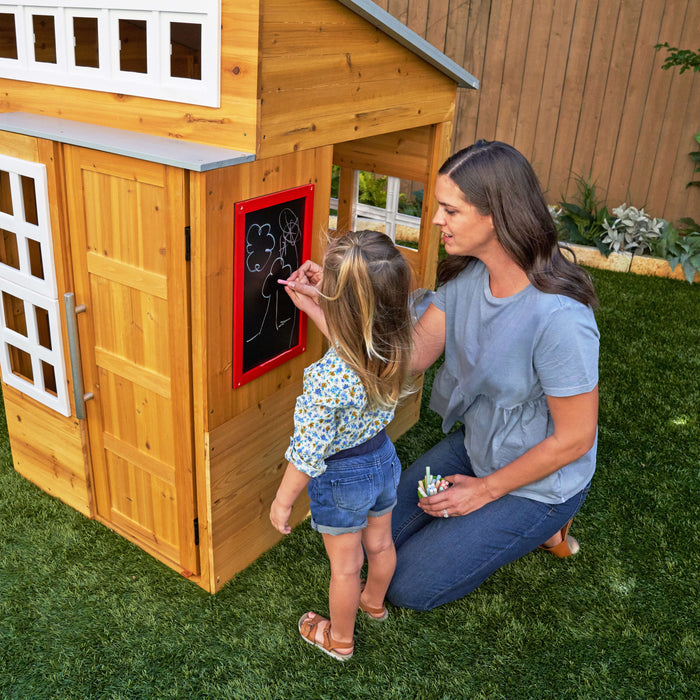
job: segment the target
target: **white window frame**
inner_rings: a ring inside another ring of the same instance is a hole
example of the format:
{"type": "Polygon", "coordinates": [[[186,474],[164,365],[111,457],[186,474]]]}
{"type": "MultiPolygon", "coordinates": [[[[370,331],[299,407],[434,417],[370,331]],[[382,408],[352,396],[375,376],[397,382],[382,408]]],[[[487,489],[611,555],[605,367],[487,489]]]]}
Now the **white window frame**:
{"type": "MultiPolygon", "coordinates": [[[[401,179],[397,177],[387,176],[387,197],[386,208],[377,207],[359,202],[359,170],[355,170],[353,184],[353,203],[351,219],[348,230],[356,230],[359,222],[375,222],[383,225],[385,234],[390,237],[392,241],[396,242],[396,226],[401,225],[420,230],[421,218],[398,212],[401,179]]],[[[330,198],[330,209],[338,209],[338,198],[330,198]]],[[[379,177],[383,176],[375,173],[379,177]]]]}
{"type": "Polygon", "coordinates": [[[13,213],[0,212],[0,227],[15,234],[19,260],[19,270],[0,262],[0,371],[6,384],[15,388],[65,416],[71,416],[61,329],[60,305],[58,300],[50,220],[46,165],[0,154],[0,170],[8,172],[13,213]],[[24,302],[27,336],[21,334],[7,326],[2,291],[24,302]],[[34,180],[37,217],[37,225],[27,222],[21,183],[21,175],[34,180]],[[31,359],[33,382],[13,372],[10,355],[11,346],[28,354],[31,359]],[[44,279],[31,275],[28,240],[33,240],[39,243],[44,279]],[[45,309],[49,324],[50,349],[40,343],[35,308],[45,309]],[[42,362],[52,366],[56,383],[56,394],[45,388],[42,362]]]}
{"type": "Polygon", "coordinates": [[[0,1],[0,13],[14,13],[18,59],[0,58],[0,76],[27,81],[139,96],[213,107],[220,107],[221,37],[221,0],[141,0],[113,0],[99,5],[96,0],[70,0],[60,4],[55,0],[35,0],[25,3],[0,1]],[[170,76],[170,34],[169,25],[171,21],[200,24],[201,28],[201,79],[178,78],[170,76]],[[119,19],[147,20],[148,72],[143,74],[120,70],[119,49],[119,19]],[[98,19],[99,69],[75,65],[73,22],[74,17],[94,17],[98,19]],[[57,63],[53,64],[35,61],[32,15],[54,15],[57,63]]]}

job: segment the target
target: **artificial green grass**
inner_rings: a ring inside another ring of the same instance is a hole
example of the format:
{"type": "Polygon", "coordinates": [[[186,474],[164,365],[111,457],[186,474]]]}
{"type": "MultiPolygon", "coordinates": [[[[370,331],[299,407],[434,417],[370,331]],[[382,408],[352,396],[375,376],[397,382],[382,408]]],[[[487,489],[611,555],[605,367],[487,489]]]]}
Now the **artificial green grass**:
{"type": "MultiPolygon", "coordinates": [[[[387,698],[690,698],[700,696],[698,589],[698,471],[700,467],[700,289],[683,282],[593,270],[602,307],[596,314],[601,332],[599,461],[591,492],[573,528],[583,547],[576,557],[560,561],[539,551],[499,571],[467,598],[426,613],[394,609],[385,624],[358,617],[356,655],[343,665],[304,644],[296,630],[297,618],[309,608],[326,613],[328,568],[320,537],[305,523],[212,597],[120,537],[40,491],[13,471],[4,425],[0,433],[0,695],[4,698],[387,698]]],[[[424,409],[422,420],[396,444],[405,465],[441,437],[438,418],[424,409]]]]}

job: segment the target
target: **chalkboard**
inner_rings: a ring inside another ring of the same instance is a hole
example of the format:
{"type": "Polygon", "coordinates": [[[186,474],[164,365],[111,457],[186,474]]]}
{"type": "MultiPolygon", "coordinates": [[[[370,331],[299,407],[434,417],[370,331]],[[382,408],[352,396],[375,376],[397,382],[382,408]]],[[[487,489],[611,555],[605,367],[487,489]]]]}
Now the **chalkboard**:
{"type": "Polygon", "coordinates": [[[306,339],[306,318],[293,304],[278,279],[286,279],[310,255],[314,185],[306,185],[288,190],[240,202],[235,205],[234,230],[234,273],[233,386],[237,387],[265,373],[304,351],[306,339]]]}

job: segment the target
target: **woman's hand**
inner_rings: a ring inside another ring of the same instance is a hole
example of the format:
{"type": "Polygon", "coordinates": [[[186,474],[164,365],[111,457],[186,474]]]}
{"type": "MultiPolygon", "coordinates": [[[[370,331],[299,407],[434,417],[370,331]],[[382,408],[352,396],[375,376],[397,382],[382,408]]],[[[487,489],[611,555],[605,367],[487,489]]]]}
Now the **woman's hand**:
{"type": "Polygon", "coordinates": [[[442,477],[452,484],[449,488],[433,496],[419,499],[419,507],[423,509],[425,513],[434,517],[445,517],[445,511],[448,517],[462,516],[477,510],[495,499],[489,492],[483,479],[464,475],[451,475],[451,476],[442,477]]]}

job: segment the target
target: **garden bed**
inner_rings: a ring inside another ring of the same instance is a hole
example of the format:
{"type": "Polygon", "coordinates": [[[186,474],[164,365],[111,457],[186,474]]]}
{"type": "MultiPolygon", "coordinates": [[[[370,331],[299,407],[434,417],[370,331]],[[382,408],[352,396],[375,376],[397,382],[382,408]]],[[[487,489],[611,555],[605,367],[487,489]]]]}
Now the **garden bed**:
{"type": "MultiPolygon", "coordinates": [[[[578,263],[592,267],[610,270],[682,280],[687,280],[680,263],[673,270],[667,260],[643,255],[635,255],[630,252],[612,252],[607,257],[596,248],[570,243],[563,244],[574,251],[578,263]]],[[[700,284],[700,273],[696,273],[692,283],[700,284]]]]}

